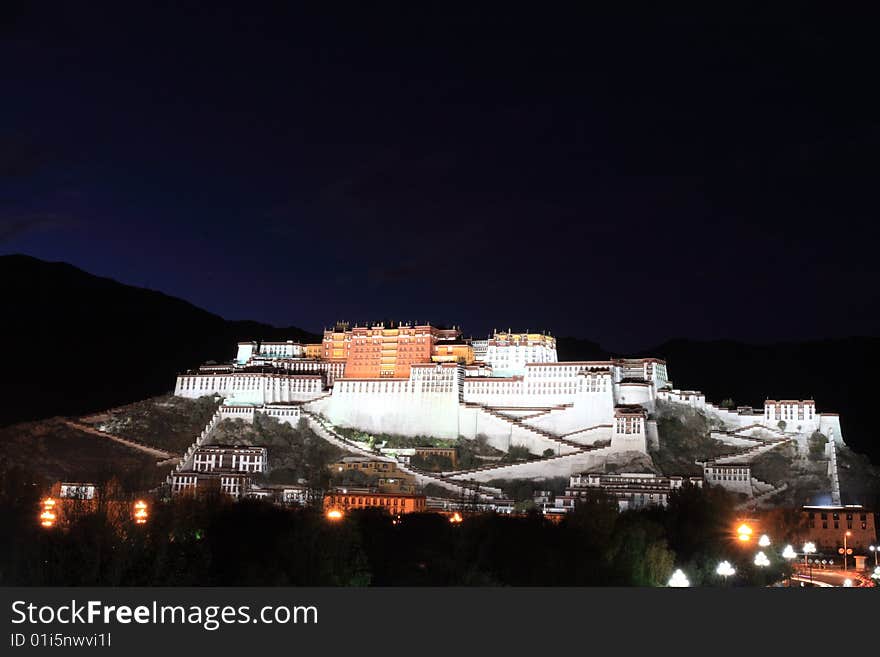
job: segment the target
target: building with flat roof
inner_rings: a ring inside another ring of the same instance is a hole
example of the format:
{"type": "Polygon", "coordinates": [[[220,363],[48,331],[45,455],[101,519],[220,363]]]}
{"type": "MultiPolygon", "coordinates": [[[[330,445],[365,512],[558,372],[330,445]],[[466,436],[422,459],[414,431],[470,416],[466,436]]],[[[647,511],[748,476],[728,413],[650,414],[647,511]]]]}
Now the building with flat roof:
{"type": "Polygon", "coordinates": [[[571,477],[569,486],[563,495],[555,497],[554,508],[571,511],[579,500],[586,498],[598,491],[615,499],[621,511],[652,506],[667,506],[669,494],[687,484],[702,488],[703,482],[702,477],[664,476],[648,473],[623,473],[617,474],[595,473],[583,473],[571,477]]]}
{"type": "Polygon", "coordinates": [[[866,553],[869,546],[877,544],[875,514],[860,505],[818,505],[816,506],[804,506],[801,512],[802,521],[801,526],[804,539],[813,541],[822,551],[835,551],[843,546],[845,534],[848,547],[866,553]]]}
{"type": "Polygon", "coordinates": [[[382,508],[392,514],[418,513],[426,511],[426,497],[422,495],[397,493],[385,493],[374,490],[364,489],[339,488],[324,495],[324,509],[338,509],[344,511],[352,509],[375,508],[382,508]]]}

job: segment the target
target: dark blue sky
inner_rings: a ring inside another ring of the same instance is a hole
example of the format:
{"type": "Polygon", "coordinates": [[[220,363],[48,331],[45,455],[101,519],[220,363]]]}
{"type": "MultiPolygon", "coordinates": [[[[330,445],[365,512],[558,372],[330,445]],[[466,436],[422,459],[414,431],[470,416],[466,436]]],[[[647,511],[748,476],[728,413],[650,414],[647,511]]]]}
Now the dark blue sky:
{"type": "Polygon", "coordinates": [[[878,333],[877,194],[880,113],[876,96],[875,41],[866,17],[761,8],[674,16],[666,6],[627,13],[496,12],[417,3],[304,11],[284,2],[209,9],[186,3],[48,3],[13,1],[0,11],[0,251],[66,261],[92,272],[179,296],[218,314],[316,330],[336,320],[409,319],[462,324],[466,332],[482,333],[496,326],[541,329],[598,340],[611,349],[637,349],[676,336],[764,341],[878,333]]]}

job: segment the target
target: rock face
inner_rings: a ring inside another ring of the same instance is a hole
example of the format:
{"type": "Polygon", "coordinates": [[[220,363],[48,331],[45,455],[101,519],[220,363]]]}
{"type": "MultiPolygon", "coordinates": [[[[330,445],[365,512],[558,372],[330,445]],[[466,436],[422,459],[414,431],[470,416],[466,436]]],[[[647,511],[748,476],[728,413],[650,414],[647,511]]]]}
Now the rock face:
{"type": "Polygon", "coordinates": [[[642,452],[634,451],[625,451],[623,452],[613,452],[607,455],[604,466],[604,471],[611,473],[615,472],[620,473],[646,473],[661,474],[650,456],[642,452]]]}

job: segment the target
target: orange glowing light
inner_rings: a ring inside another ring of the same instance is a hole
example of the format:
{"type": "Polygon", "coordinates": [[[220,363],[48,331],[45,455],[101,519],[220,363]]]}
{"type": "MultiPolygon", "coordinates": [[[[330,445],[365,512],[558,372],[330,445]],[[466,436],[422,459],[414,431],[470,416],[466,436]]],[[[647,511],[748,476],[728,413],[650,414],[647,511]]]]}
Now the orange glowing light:
{"type": "Polygon", "coordinates": [[[738,538],[741,541],[746,542],[750,540],[753,532],[752,528],[747,524],[743,523],[737,528],[738,538]]]}
{"type": "Polygon", "coordinates": [[[456,524],[460,523],[464,520],[459,512],[455,512],[449,519],[450,523],[456,524]]]}
{"type": "Polygon", "coordinates": [[[147,503],[142,500],[137,500],[134,505],[134,519],[136,524],[146,524],[148,517],[148,507],[147,503]]]}
{"type": "Polygon", "coordinates": [[[326,514],[327,519],[333,521],[337,521],[343,519],[343,512],[339,509],[334,508],[329,510],[326,514]]]}
{"type": "Polygon", "coordinates": [[[49,497],[42,500],[41,503],[42,510],[39,516],[39,520],[42,527],[47,528],[52,528],[57,520],[57,516],[54,510],[56,503],[54,499],[49,497]]]}

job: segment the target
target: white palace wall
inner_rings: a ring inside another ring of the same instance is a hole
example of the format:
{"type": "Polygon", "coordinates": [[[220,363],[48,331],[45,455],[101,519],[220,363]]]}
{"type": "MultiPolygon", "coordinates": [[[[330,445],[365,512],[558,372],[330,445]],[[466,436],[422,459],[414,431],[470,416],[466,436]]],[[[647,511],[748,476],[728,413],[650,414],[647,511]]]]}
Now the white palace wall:
{"type": "Polygon", "coordinates": [[[321,376],[311,375],[293,375],[238,372],[226,372],[213,374],[184,374],[178,376],[175,388],[175,395],[188,398],[198,398],[205,395],[218,394],[239,403],[260,405],[270,403],[307,401],[323,394],[323,384],[321,376]]]}

